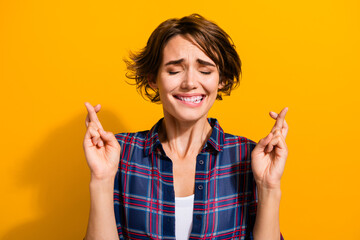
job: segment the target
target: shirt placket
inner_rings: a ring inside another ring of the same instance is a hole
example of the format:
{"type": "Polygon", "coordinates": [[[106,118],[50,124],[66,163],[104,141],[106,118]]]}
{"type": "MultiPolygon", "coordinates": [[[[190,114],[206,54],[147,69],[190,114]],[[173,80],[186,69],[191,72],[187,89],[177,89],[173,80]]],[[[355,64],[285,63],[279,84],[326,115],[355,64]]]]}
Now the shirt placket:
{"type": "Polygon", "coordinates": [[[160,227],[162,233],[163,239],[175,239],[175,194],[173,182],[173,167],[171,159],[167,157],[163,151],[160,155],[160,171],[163,177],[163,183],[158,183],[161,184],[162,194],[161,198],[162,204],[161,203],[162,209],[161,208],[163,214],[161,222],[163,226],[160,227]],[[167,182],[167,184],[164,183],[167,182]]]}
{"type": "Polygon", "coordinates": [[[189,239],[196,239],[201,238],[204,234],[204,226],[206,214],[205,209],[206,211],[206,200],[207,186],[204,180],[206,177],[207,167],[208,153],[202,152],[196,157],[196,165],[195,182],[194,197],[193,222],[191,234],[189,239]]]}

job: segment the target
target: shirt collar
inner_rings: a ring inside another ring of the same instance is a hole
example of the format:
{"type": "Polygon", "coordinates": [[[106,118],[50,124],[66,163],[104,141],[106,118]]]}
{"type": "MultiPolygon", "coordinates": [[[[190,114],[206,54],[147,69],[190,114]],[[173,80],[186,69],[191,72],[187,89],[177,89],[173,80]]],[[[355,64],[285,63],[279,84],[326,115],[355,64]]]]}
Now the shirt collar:
{"type": "MultiPolygon", "coordinates": [[[[205,151],[210,147],[219,152],[224,150],[223,149],[225,135],[216,118],[209,118],[207,119],[212,128],[212,132],[210,137],[204,146],[202,151],[205,151]]],[[[144,153],[146,156],[151,154],[152,152],[156,152],[157,150],[163,153],[164,153],[158,134],[159,127],[163,121],[162,117],[148,132],[146,135],[145,140],[144,153]]]]}

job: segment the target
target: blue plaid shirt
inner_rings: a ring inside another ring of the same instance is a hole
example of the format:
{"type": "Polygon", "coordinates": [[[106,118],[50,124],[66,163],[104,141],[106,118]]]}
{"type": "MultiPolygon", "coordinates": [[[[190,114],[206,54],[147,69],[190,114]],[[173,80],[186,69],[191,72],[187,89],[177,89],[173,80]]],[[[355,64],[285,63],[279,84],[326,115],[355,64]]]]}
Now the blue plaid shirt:
{"type": "MultiPolygon", "coordinates": [[[[195,191],[193,217],[193,222],[190,239],[253,239],[252,232],[256,216],[257,200],[256,187],[251,168],[251,152],[257,143],[246,138],[229,134],[223,132],[216,119],[207,119],[214,130],[196,159],[195,191]]],[[[166,155],[158,138],[158,129],[163,119],[160,119],[151,130],[134,133],[121,133],[115,135],[122,149],[120,158],[119,169],[115,179],[114,196],[114,206],[116,222],[120,239],[175,239],[175,199],[172,169],[172,161],[166,155]]]]}

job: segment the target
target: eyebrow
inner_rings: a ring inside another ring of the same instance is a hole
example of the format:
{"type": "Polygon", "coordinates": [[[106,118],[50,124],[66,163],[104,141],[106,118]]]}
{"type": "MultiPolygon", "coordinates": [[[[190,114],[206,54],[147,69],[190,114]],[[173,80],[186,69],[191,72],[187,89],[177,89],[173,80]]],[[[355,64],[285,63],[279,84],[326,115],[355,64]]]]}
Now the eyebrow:
{"type": "Polygon", "coordinates": [[[216,66],[212,63],[199,59],[197,59],[197,62],[202,65],[209,66],[213,66],[214,67],[216,66]]]}
{"type": "MultiPolygon", "coordinates": [[[[172,65],[177,65],[181,64],[184,60],[182,57],[181,59],[175,60],[170,61],[165,64],[165,66],[172,65]]],[[[215,65],[214,64],[207,61],[200,59],[195,60],[200,64],[203,65],[207,66],[211,66],[215,67],[215,65]]]]}
{"type": "Polygon", "coordinates": [[[172,65],[178,65],[184,61],[184,60],[182,57],[181,59],[175,60],[170,61],[165,64],[165,66],[172,65]]]}

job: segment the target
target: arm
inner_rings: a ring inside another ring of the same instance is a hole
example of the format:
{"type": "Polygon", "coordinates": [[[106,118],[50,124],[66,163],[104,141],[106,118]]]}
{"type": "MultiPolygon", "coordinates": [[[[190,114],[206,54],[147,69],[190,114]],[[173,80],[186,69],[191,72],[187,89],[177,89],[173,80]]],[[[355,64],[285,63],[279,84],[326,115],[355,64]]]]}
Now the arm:
{"type": "Polygon", "coordinates": [[[98,181],[100,180],[91,180],[90,185],[90,211],[87,231],[85,239],[87,240],[110,239],[119,239],[115,219],[113,203],[113,194],[114,180],[108,180],[98,181]]]}
{"type": "Polygon", "coordinates": [[[268,239],[274,239],[278,240],[280,235],[279,216],[279,211],[281,194],[281,190],[259,189],[262,187],[257,187],[258,191],[258,203],[257,208],[256,219],[253,231],[253,235],[255,240],[268,239]]]}
{"type": "Polygon", "coordinates": [[[85,239],[88,240],[112,240],[119,239],[115,218],[113,198],[114,180],[118,167],[120,156],[120,147],[113,133],[104,131],[100,122],[97,117],[96,112],[100,111],[100,105],[95,106],[95,108],[88,103],[85,103],[88,111],[88,115],[86,121],[87,130],[85,136],[83,145],[86,159],[91,172],[90,191],[90,211],[87,231],[85,239]]]}
{"type": "Polygon", "coordinates": [[[280,240],[279,213],[280,201],[281,197],[280,182],[284,169],[288,151],[285,140],[288,130],[288,126],[285,119],[287,108],[284,108],[279,115],[271,111],[269,115],[277,121],[269,135],[259,141],[252,153],[252,168],[257,188],[258,196],[258,203],[255,223],[253,231],[253,236],[255,240],[280,240]]]}

